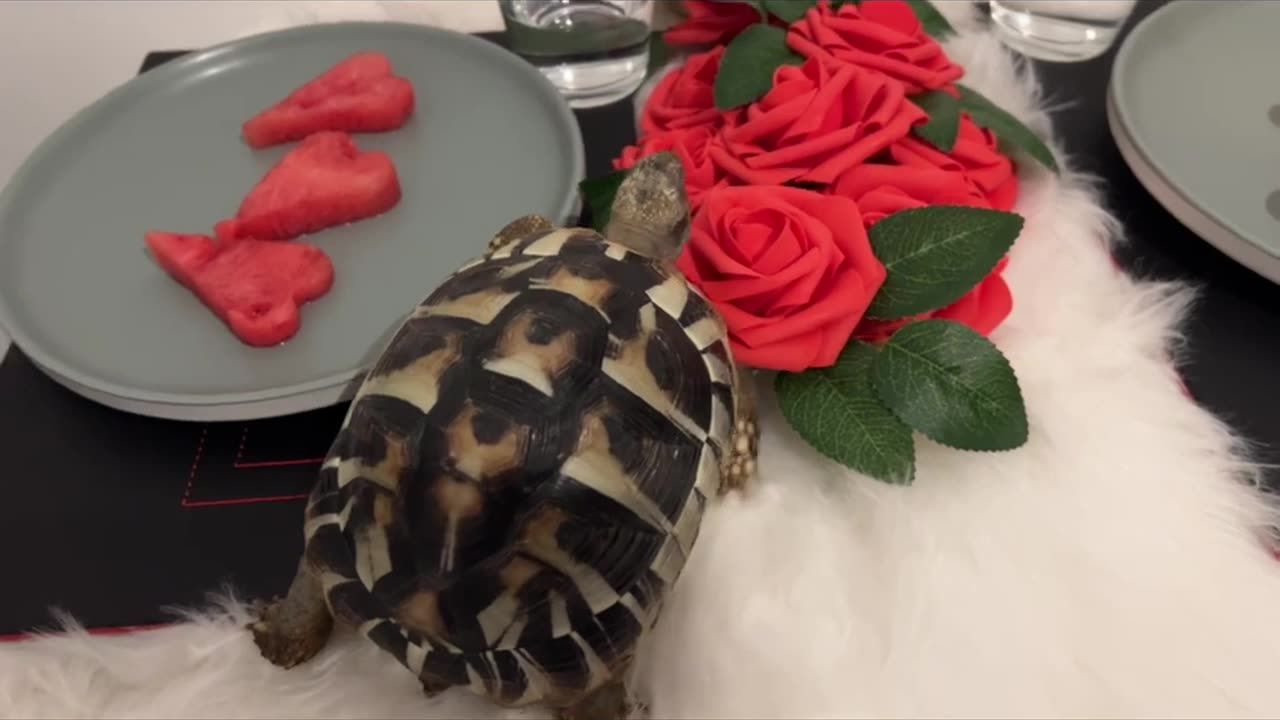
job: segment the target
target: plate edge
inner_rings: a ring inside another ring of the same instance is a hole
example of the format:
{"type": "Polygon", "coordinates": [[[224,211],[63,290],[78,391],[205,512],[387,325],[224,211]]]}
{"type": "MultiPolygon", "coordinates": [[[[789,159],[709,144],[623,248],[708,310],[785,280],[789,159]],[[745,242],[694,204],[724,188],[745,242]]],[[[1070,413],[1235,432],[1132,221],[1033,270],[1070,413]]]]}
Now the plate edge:
{"type": "Polygon", "coordinates": [[[1166,4],[1147,15],[1128,34],[1117,51],[1109,72],[1105,102],[1108,126],[1124,159],[1144,187],[1177,219],[1212,245],[1251,270],[1276,283],[1280,283],[1280,267],[1272,271],[1263,271],[1220,245],[1209,237],[1219,238],[1224,232],[1230,236],[1226,243],[1251,256],[1258,254],[1273,263],[1280,262],[1280,254],[1251,243],[1235,224],[1213,212],[1201,208],[1166,178],[1158,163],[1152,159],[1151,149],[1136,135],[1128,131],[1130,122],[1123,105],[1116,98],[1128,84],[1124,80],[1123,69],[1129,66],[1131,56],[1151,27],[1181,7],[1204,8],[1218,0],[1185,0],[1166,4]],[[1171,209],[1170,204],[1178,205],[1181,215],[1171,209]],[[1121,131],[1128,148],[1122,146],[1120,139],[1121,131]],[[1138,165],[1142,167],[1145,176],[1139,176],[1138,165]]]}
{"type": "Polygon", "coordinates": [[[1173,185],[1165,181],[1159,170],[1147,160],[1141,148],[1133,142],[1115,105],[1113,94],[1109,91],[1106,97],[1107,117],[1112,136],[1123,159],[1140,183],[1167,212],[1201,239],[1247,269],[1274,283],[1280,284],[1280,259],[1250,242],[1197,207],[1173,185]]]}

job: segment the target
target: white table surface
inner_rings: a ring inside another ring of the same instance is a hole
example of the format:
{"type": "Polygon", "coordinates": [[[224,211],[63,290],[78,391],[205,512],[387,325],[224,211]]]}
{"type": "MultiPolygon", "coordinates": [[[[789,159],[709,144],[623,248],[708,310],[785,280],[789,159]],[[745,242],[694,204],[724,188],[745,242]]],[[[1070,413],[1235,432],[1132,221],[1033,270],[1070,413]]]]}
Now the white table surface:
{"type": "MultiPolygon", "coordinates": [[[[0,185],[6,183],[28,154],[49,134],[81,108],[135,75],[148,50],[198,48],[268,30],[308,23],[358,19],[411,21],[469,32],[493,31],[503,27],[496,0],[311,0],[0,0],[0,163],[0,185]]],[[[8,350],[9,339],[0,329],[0,357],[8,350]]]]}

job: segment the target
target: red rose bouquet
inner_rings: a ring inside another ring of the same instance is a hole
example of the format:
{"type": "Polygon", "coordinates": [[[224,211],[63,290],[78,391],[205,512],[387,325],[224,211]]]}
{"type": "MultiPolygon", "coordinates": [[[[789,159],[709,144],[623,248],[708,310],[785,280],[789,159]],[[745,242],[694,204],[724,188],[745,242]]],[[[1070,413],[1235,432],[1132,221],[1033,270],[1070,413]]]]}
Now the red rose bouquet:
{"type": "Polygon", "coordinates": [[[1013,212],[1018,193],[1018,161],[1029,159],[1057,171],[1052,152],[1021,123],[962,82],[965,70],[950,59],[939,41],[953,31],[943,16],[925,0],[686,0],[686,19],[665,33],[665,43],[688,52],[681,65],[656,83],[639,117],[640,139],[615,159],[613,176],[584,180],[582,191],[590,208],[605,209],[623,175],[642,157],[667,150],[682,160],[693,215],[688,240],[677,266],[722,313],[736,360],[745,366],[777,372],[775,388],[782,415],[816,450],[845,465],[885,481],[907,483],[914,477],[914,431],[953,448],[980,451],[1008,450],[1024,443],[1029,429],[1017,380],[1007,361],[987,337],[1010,313],[1014,300],[1002,277],[1008,251],[1022,229],[1022,218],[1013,212]]]}

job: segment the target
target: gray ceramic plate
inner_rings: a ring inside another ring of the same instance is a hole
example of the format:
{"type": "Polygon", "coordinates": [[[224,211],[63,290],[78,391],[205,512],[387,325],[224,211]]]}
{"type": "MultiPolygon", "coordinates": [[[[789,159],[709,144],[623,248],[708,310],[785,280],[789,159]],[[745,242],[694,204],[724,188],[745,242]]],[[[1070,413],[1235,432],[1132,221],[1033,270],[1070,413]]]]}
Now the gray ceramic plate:
{"type": "Polygon", "coordinates": [[[1280,2],[1187,1],[1172,3],[1151,14],[1132,31],[1116,55],[1107,104],[1110,126],[1123,156],[1145,187],[1181,222],[1234,260],[1275,282],[1280,282],[1280,94],[1275,77],[1280,64],[1280,2]]]}
{"type": "Polygon", "coordinates": [[[539,213],[560,221],[575,218],[584,157],[580,132],[570,108],[537,70],[498,46],[468,35],[409,24],[345,23],[298,28],[247,38],[182,58],[132,80],[80,112],[39,146],[0,195],[0,322],[22,350],[55,379],[89,398],[133,413],[188,420],[240,420],[293,413],[342,401],[406,313],[451,271],[479,253],[497,230],[520,214],[539,213]],[[233,215],[242,198],[291,145],[256,152],[243,143],[238,130],[244,120],[354,51],[379,50],[415,85],[418,108],[406,126],[395,133],[354,135],[361,148],[386,150],[396,163],[405,195],[399,205],[381,217],[315,234],[306,239],[327,251],[335,266],[335,286],[325,297],[304,306],[299,334],[278,348],[246,347],[188,292],[160,271],[144,251],[143,234],[150,229],[210,233],[215,221],[233,215]]]}

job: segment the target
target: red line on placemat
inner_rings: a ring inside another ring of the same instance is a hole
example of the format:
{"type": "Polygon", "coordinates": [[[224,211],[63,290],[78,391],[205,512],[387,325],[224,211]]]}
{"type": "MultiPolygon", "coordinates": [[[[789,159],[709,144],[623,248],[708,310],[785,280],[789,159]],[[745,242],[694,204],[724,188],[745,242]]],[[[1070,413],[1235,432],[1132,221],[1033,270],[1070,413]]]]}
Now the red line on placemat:
{"type": "Polygon", "coordinates": [[[203,454],[208,432],[208,426],[206,425],[201,427],[201,432],[182,498],[179,505],[183,507],[188,507],[191,492],[203,454]]]}
{"type": "Polygon", "coordinates": [[[246,424],[243,430],[233,465],[234,469],[255,469],[315,464],[323,463],[325,458],[308,458],[243,462],[243,455],[246,445],[249,428],[246,424]]]}
{"type": "Polygon", "coordinates": [[[323,462],[325,458],[304,458],[302,459],[263,461],[259,461],[234,464],[235,469],[250,469],[280,467],[304,465],[319,464],[323,462]]]}
{"type": "Polygon", "coordinates": [[[246,469],[280,467],[315,464],[323,463],[324,458],[303,458],[301,459],[264,461],[259,461],[236,464],[234,467],[238,469],[246,469]]]}
{"type": "Polygon", "coordinates": [[[309,494],[301,493],[300,494],[273,496],[199,501],[191,501],[184,499],[182,507],[189,508],[255,504],[298,500],[307,498],[309,494]]]}
{"type": "MultiPolygon", "coordinates": [[[[179,507],[186,508],[217,507],[221,506],[244,505],[278,502],[293,501],[308,498],[308,493],[274,496],[235,498],[216,500],[193,501],[190,496],[203,456],[208,434],[208,425],[202,427],[200,436],[182,498],[179,507]]],[[[240,448],[237,453],[237,460],[243,448],[248,429],[246,425],[242,434],[240,448]]],[[[272,466],[265,464],[240,464],[240,468],[252,466],[265,467],[272,466]]],[[[284,461],[289,464],[301,464],[294,461],[284,461]]]]}

